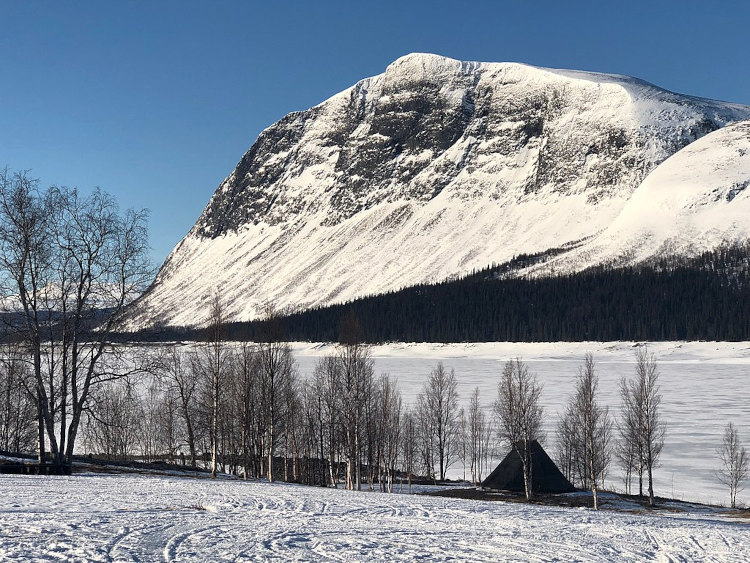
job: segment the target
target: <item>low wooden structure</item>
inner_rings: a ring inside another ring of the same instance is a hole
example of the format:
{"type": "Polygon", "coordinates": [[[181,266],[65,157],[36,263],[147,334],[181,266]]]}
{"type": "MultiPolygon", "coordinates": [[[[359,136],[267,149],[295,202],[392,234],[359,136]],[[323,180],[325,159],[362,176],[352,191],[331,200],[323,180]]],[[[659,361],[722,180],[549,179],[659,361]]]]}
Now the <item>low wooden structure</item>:
{"type": "Polygon", "coordinates": [[[72,469],[70,465],[60,464],[51,464],[47,463],[43,464],[35,463],[2,463],[0,466],[0,474],[14,474],[37,475],[71,475],[72,469]]]}

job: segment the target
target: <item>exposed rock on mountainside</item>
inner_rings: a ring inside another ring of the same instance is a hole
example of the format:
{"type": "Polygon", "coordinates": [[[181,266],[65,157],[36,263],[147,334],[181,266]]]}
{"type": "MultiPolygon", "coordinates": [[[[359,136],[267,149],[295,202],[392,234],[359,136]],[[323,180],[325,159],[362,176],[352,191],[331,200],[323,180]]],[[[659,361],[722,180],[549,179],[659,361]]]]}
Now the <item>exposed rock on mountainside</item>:
{"type": "MultiPolygon", "coordinates": [[[[306,111],[292,113],[265,130],[214,194],[197,223],[167,258],[154,284],[131,313],[131,327],[145,327],[155,321],[176,325],[197,325],[206,319],[209,297],[217,290],[224,296],[230,318],[243,321],[255,317],[264,303],[300,307],[336,302],[428,281],[437,281],[510,259],[516,254],[569,245],[572,250],[611,226],[634,194],[650,192],[638,187],[649,173],[671,155],[700,138],[732,122],[750,118],[750,107],[678,95],[629,77],[545,69],[520,64],[463,62],[433,55],[413,54],[394,61],[383,74],[365,80],[306,111]]],[[[590,263],[581,253],[565,267],[582,269],[590,263]]],[[[592,254],[598,260],[610,259],[604,246],[592,254]]]]}
{"type": "Polygon", "coordinates": [[[750,169],[750,120],[733,124],[707,135],[679,151],[653,170],[635,191],[616,219],[601,233],[574,250],[530,271],[540,272],[557,271],[576,271],[591,263],[610,263],[615,266],[635,264],[656,256],[672,254],[691,256],[725,245],[750,240],[750,169]]]}

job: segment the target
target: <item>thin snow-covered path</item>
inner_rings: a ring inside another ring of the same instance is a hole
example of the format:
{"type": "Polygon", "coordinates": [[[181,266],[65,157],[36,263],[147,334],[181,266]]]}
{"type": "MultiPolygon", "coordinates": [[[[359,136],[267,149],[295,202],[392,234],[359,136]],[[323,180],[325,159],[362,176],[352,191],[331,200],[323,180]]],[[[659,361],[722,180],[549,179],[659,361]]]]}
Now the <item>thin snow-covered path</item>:
{"type": "Polygon", "coordinates": [[[78,561],[235,561],[270,560],[321,561],[356,560],[381,561],[409,560],[532,561],[611,561],[617,559],[679,561],[745,561],[750,559],[750,527],[747,523],[727,521],[714,516],[648,515],[546,507],[408,495],[355,492],[280,484],[137,475],[85,475],[68,477],[3,476],[0,480],[0,560],[78,561]]]}

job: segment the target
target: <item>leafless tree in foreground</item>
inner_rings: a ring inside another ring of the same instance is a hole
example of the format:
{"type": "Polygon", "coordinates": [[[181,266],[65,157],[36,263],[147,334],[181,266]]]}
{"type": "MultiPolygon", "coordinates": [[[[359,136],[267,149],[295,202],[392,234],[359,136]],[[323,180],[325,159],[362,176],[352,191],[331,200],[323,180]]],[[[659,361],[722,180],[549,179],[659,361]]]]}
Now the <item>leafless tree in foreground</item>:
{"type": "Polygon", "coordinates": [[[223,328],[226,321],[223,305],[220,296],[217,292],[212,298],[211,302],[208,328],[210,340],[205,348],[199,363],[206,376],[206,380],[209,386],[210,410],[211,478],[216,478],[217,470],[219,442],[219,406],[221,402],[221,384],[224,379],[228,379],[228,371],[231,363],[228,357],[231,353],[224,344],[223,328]]]}
{"type": "Polygon", "coordinates": [[[653,471],[657,466],[664,443],[665,425],[661,418],[660,408],[662,397],[658,380],[658,371],[655,357],[645,347],[638,350],[636,354],[636,373],[632,380],[622,379],[620,387],[623,406],[621,426],[621,435],[629,444],[625,449],[634,453],[639,476],[639,493],[643,497],[642,476],[645,471],[648,477],[649,505],[654,506],[653,471]]]}
{"type": "MultiPolygon", "coordinates": [[[[406,473],[408,490],[411,494],[412,476],[414,474],[417,457],[418,443],[417,415],[413,409],[409,409],[404,414],[402,419],[401,442],[401,454],[400,452],[402,470],[406,473]]],[[[401,490],[403,487],[403,480],[401,483],[401,490]]]]}
{"type": "Polygon", "coordinates": [[[260,413],[257,407],[260,402],[259,398],[261,393],[260,376],[260,359],[255,347],[248,343],[243,343],[236,356],[237,364],[236,369],[232,371],[235,375],[233,391],[240,431],[240,452],[243,468],[243,479],[247,480],[250,474],[257,476],[259,472],[258,466],[261,455],[259,449],[259,437],[256,431],[260,426],[260,413]]]}
{"type": "Polygon", "coordinates": [[[632,480],[634,472],[638,474],[639,479],[640,493],[642,497],[642,484],[643,468],[641,462],[642,458],[639,454],[640,443],[635,438],[635,430],[632,419],[625,413],[622,418],[617,422],[617,427],[619,438],[614,448],[614,455],[618,463],[623,470],[623,478],[626,494],[632,494],[632,480]]]}
{"type": "Polygon", "coordinates": [[[501,440],[518,454],[521,460],[526,500],[531,498],[533,493],[532,472],[532,463],[530,447],[532,442],[541,438],[541,430],[543,411],[540,402],[542,388],[534,375],[529,372],[528,366],[519,359],[508,361],[505,365],[498,384],[498,397],[494,407],[498,422],[498,434],[501,440]]]}
{"type": "Polygon", "coordinates": [[[261,405],[263,431],[261,441],[265,451],[266,475],[270,483],[274,481],[274,460],[277,445],[283,437],[282,432],[288,403],[285,399],[285,392],[288,388],[294,375],[295,368],[290,346],[283,338],[283,328],[280,322],[280,313],[270,304],[265,307],[264,316],[264,327],[262,337],[257,349],[260,365],[261,405]]]}
{"type": "Polygon", "coordinates": [[[717,475],[719,481],[729,487],[731,508],[736,508],[736,497],[738,492],[744,490],[744,483],[748,474],[748,454],[741,442],[736,428],[730,421],[725,428],[723,437],[722,444],[717,451],[721,459],[722,467],[718,470],[717,475]]]}
{"type": "Polygon", "coordinates": [[[320,435],[321,460],[326,459],[328,468],[328,481],[331,486],[337,487],[338,482],[337,467],[338,455],[341,449],[342,421],[340,416],[343,393],[341,385],[342,379],[342,366],[339,362],[337,356],[330,355],[322,358],[317,363],[313,374],[315,391],[319,404],[319,421],[321,436],[320,435]]]}
{"type": "Polygon", "coordinates": [[[375,454],[374,469],[377,473],[377,478],[382,492],[393,492],[394,480],[401,439],[401,419],[403,415],[403,404],[397,381],[386,374],[382,374],[375,383],[374,392],[374,399],[371,409],[374,421],[374,427],[368,436],[367,440],[375,454]]]}
{"type": "Polygon", "coordinates": [[[346,464],[346,478],[347,488],[351,490],[360,490],[362,481],[362,460],[365,407],[371,393],[373,384],[373,363],[369,346],[354,342],[340,344],[337,353],[337,360],[341,367],[343,435],[346,464]]]}
{"type": "Polygon", "coordinates": [[[26,172],[11,172],[6,168],[0,172],[0,270],[3,294],[7,296],[17,295],[23,314],[20,326],[14,326],[32,359],[33,391],[37,409],[37,444],[38,462],[43,463],[45,459],[46,433],[54,424],[42,370],[42,345],[45,317],[43,295],[51,280],[53,247],[50,243],[49,215],[45,200],[39,192],[37,180],[30,178],[26,172]]]}
{"type": "Polygon", "coordinates": [[[468,439],[468,425],[465,408],[460,408],[457,420],[457,428],[456,439],[458,443],[458,456],[461,461],[463,474],[462,480],[466,481],[467,469],[467,461],[469,449],[468,439]]]}
{"type": "Polygon", "coordinates": [[[70,463],[82,417],[93,389],[97,386],[142,370],[138,366],[117,361],[111,338],[124,309],[150,281],[153,273],[149,262],[145,210],[120,212],[113,198],[98,188],[86,198],[76,190],[54,187],[40,194],[37,182],[20,173],[11,174],[6,170],[0,173],[0,275],[3,292],[18,299],[22,320],[13,327],[26,346],[35,381],[34,390],[39,422],[38,447],[40,462],[44,460],[45,436],[56,463],[70,463]]]}
{"type": "Polygon", "coordinates": [[[469,460],[471,479],[474,485],[481,483],[489,452],[488,436],[490,433],[490,425],[486,415],[480,404],[479,398],[480,392],[477,386],[471,396],[467,418],[467,426],[468,456],[469,460]]]}
{"type": "Polygon", "coordinates": [[[33,453],[37,438],[36,434],[37,412],[34,399],[33,382],[28,364],[24,361],[22,352],[16,344],[12,343],[3,347],[0,353],[0,449],[8,451],[24,453],[33,453]]]}
{"type": "Polygon", "coordinates": [[[340,367],[341,410],[343,449],[346,462],[346,489],[361,490],[362,476],[362,460],[364,448],[367,406],[373,395],[374,366],[370,346],[362,343],[363,337],[362,327],[354,313],[348,313],[341,321],[339,339],[336,355],[336,360],[340,367]]]}
{"type": "Polygon", "coordinates": [[[190,457],[190,465],[196,468],[197,461],[196,438],[196,420],[198,416],[198,379],[197,372],[193,367],[196,362],[191,361],[187,353],[182,352],[177,346],[171,346],[165,350],[161,359],[161,368],[160,373],[167,393],[175,397],[177,416],[181,423],[181,427],[184,434],[183,442],[187,445],[190,457]]]}
{"type": "Polygon", "coordinates": [[[423,423],[430,433],[438,468],[438,480],[445,480],[447,470],[457,457],[458,451],[459,414],[457,384],[454,370],[447,371],[440,361],[431,372],[424,385],[422,393],[423,403],[420,413],[425,419],[423,423]]]}
{"type": "Polygon", "coordinates": [[[572,465],[577,468],[587,487],[592,491],[594,507],[598,511],[598,488],[602,481],[611,458],[610,443],[612,423],[609,417],[608,408],[600,406],[596,398],[598,382],[592,354],[586,354],[584,366],[580,369],[576,384],[576,392],[571,398],[561,426],[568,435],[563,437],[567,445],[572,465]]]}
{"type": "Polygon", "coordinates": [[[575,485],[582,483],[584,476],[578,463],[579,457],[577,453],[580,448],[578,441],[578,433],[575,424],[575,415],[569,403],[564,412],[559,416],[556,428],[557,449],[556,454],[558,467],[568,480],[575,485]]]}

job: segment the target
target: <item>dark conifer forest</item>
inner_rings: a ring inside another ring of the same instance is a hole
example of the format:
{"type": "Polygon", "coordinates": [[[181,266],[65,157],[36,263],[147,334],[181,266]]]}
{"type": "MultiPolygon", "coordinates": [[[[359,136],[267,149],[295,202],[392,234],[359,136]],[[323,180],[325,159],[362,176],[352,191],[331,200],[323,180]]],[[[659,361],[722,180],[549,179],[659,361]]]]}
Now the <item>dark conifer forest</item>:
{"type": "MultiPolygon", "coordinates": [[[[510,277],[519,267],[545,260],[559,249],[543,255],[520,256],[508,263],[486,269],[464,278],[432,285],[420,285],[343,304],[316,308],[285,315],[280,319],[286,339],[304,341],[338,341],[342,318],[353,316],[358,319],[364,342],[558,341],[607,340],[750,340],[750,246],[735,246],[705,253],[694,259],[671,258],[631,267],[600,267],[573,274],[536,278],[510,277]]],[[[234,340],[257,340],[263,332],[263,322],[255,321],[231,324],[227,332],[234,340]]],[[[160,334],[142,335],[147,338],[201,337],[200,333],[167,330],[160,334]]]]}

